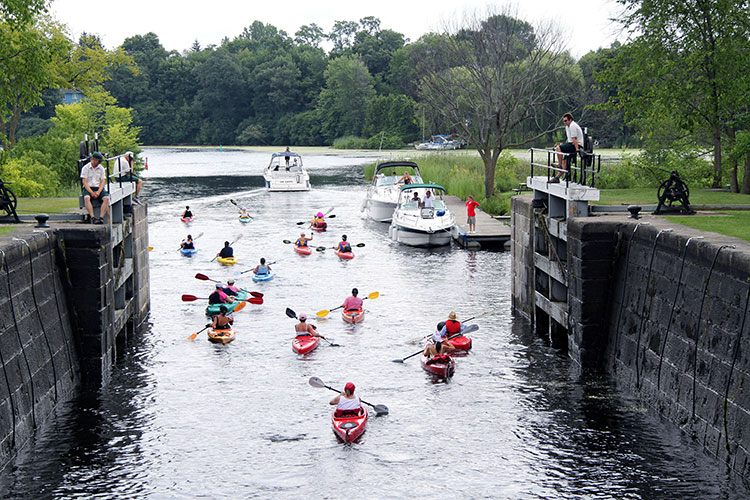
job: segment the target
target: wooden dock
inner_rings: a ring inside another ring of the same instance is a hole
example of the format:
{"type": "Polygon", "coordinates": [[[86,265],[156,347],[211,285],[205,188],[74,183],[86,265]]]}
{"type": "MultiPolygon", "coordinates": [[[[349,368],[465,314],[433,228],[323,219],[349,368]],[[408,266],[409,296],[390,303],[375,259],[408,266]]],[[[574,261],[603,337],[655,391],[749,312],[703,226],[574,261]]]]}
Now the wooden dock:
{"type": "Polygon", "coordinates": [[[456,216],[456,225],[452,228],[451,233],[454,240],[463,247],[475,250],[490,248],[502,248],[511,240],[511,229],[509,223],[497,219],[480,210],[480,208],[476,208],[476,233],[469,234],[468,230],[465,201],[453,196],[445,196],[445,202],[448,208],[456,216]]]}

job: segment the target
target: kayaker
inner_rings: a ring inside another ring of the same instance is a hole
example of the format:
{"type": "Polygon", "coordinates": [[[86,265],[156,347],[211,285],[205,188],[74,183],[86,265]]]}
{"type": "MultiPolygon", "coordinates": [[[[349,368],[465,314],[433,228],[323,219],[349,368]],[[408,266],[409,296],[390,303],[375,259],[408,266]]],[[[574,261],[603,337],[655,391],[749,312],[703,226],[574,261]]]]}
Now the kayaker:
{"type": "Polygon", "coordinates": [[[353,287],[351,296],[346,298],[342,306],[344,309],[344,311],[357,311],[362,310],[363,299],[358,298],[358,289],[353,287]]]}
{"type": "Polygon", "coordinates": [[[439,342],[429,343],[424,347],[423,355],[431,358],[449,353],[451,349],[449,348],[450,344],[443,342],[437,341],[439,342]]]}
{"type": "Polygon", "coordinates": [[[186,206],[186,208],[182,215],[182,218],[191,218],[193,217],[193,213],[191,211],[189,206],[186,206]]]}
{"type": "Polygon", "coordinates": [[[306,336],[321,337],[316,331],[315,325],[307,324],[306,321],[307,317],[305,313],[300,313],[298,317],[299,323],[295,325],[295,330],[296,336],[306,336]]]}
{"type": "Polygon", "coordinates": [[[239,216],[244,218],[245,217],[249,217],[249,214],[247,213],[247,209],[243,208],[240,208],[239,211],[239,216]]]}
{"type": "Polygon", "coordinates": [[[319,228],[323,228],[323,229],[327,228],[327,224],[324,219],[324,215],[322,212],[318,212],[312,219],[311,226],[319,228]]]}
{"type": "Polygon", "coordinates": [[[342,240],[338,245],[338,250],[341,252],[345,253],[349,253],[352,251],[351,246],[348,242],[347,240],[347,236],[346,235],[342,235],[342,240]]]}
{"type": "Polygon", "coordinates": [[[223,287],[223,291],[229,296],[237,296],[239,293],[240,289],[234,286],[235,280],[230,278],[227,282],[227,286],[223,287]]]}
{"type": "Polygon", "coordinates": [[[467,327],[461,324],[457,319],[457,314],[453,311],[449,313],[448,318],[444,323],[443,327],[438,329],[442,337],[449,337],[456,334],[462,333],[467,327]]]}
{"type": "Polygon", "coordinates": [[[445,329],[446,322],[441,321],[437,325],[436,329],[431,338],[433,344],[442,343],[444,351],[451,351],[456,350],[454,346],[448,342],[446,342],[450,336],[446,332],[446,327],[445,329]]]}
{"type": "Polygon", "coordinates": [[[345,386],[344,391],[332,399],[329,404],[337,407],[336,412],[336,416],[356,415],[360,413],[361,409],[361,402],[358,396],[354,394],[355,386],[352,382],[348,382],[345,386]]]}
{"type": "Polygon", "coordinates": [[[217,257],[227,258],[232,257],[233,257],[233,250],[231,246],[229,241],[225,241],[224,246],[221,250],[217,255],[217,257]]]}
{"type": "Polygon", "coordinates": [[[258,265],[253,269],[253,273],[257,275],[264,275],[268,274],[271,270],[270,264],[269,266],[268,264],[267,266],[265,258],[261,258],[260,260],[260,264],[258,265]]]}
{"type": "Polygon", "coordinates": [[[295,245],[298,247],[308,247],[307,243],[313,239],[313,237],[312,232],[310,237],[308,239],[306,236],[304,232],[302,232],[300,237],[295,241],[295,245]]]}
{"type": "Polygon", "coordinates": [[[184,249],[195,249],[192,237],[189,233],[186,239],[182,241],[181,246],[184,249]]]}
{"type": "Polygon", "coordinates": [[[209,305],[214,304],[221,304],[228,303],[234,300],[233,298],[229,296],[224,292],[224,286],[220,283],[216,283],[216,290],[208,296],[209,305]]]}
{"type": "Polygon", "coordinates": [[[211,327],[214,329],[225,329],[233,324],[233,318],[227,315],[228,310],[227,307],[222,305],[219,310],[221,312],[217,315],[213,316],[213,319],[211,327]]]}

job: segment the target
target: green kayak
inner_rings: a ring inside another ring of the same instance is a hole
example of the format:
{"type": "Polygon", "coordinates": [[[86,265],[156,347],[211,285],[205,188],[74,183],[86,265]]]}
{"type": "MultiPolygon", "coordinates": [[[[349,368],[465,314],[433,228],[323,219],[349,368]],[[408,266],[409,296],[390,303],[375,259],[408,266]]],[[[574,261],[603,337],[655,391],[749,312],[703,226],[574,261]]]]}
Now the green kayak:
{"type": "MultiPolygon", "coordinates": [[[[225,305],[230,313],[239,305],[239,301],[229,303],[223,304],[212,304],[207,306],[206,313],[207,316],[219,315],[220,306],[225,305]]],[[[245,300],[248,296],[247,292],[243,291],[239,291],[237,297],[240,301],[245,300]]]]}

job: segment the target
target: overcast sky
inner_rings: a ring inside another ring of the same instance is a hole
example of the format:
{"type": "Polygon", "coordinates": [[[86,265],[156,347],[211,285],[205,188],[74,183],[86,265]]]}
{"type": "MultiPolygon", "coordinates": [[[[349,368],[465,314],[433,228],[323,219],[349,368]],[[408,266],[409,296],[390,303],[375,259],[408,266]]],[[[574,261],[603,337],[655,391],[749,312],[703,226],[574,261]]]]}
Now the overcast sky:
{"type": "MultiPolygon", "coordinates": [[[[312,0],[200,0],[107,0],[96,2],[88,0],[52,0],[51,11],[56,18],[66,24],[75,39],[84,31],[100,35],[107,49],[115,47],[132,35],[156,32],[164,48],[181,52],[189,48],[196,38],[203,48],[210,44],[219,44],[224,37],[234,38],[255,20],[270,24],[292,36],[303,25],[316,23],[327,33],[336,20],[356,21],[368,15],[381,19],[381,28],[397,31],[413,41],[429,31],[439,31],[444,22],[460,20],[467,11],[485,11],[489,6],[500,7],[505,4],[471,0],[456,1],[452,0],[381,0],[372,2],[312,0]]],[[[531,22],[554,19],[566,31],[568,49],[577,59],[591,50],[610,45],[615,39],[621,39],[617,26],[609,20],[619,13],[619,5],[613,0],[527,0],[522,3],[514,3],[521,18],[531,22]]]]}

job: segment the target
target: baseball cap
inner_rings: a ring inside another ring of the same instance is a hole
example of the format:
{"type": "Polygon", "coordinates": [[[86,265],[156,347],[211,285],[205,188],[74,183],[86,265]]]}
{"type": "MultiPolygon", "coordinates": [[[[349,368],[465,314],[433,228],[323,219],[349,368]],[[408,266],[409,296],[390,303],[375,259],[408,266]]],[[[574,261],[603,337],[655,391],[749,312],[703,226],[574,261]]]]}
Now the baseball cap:
{"type": "Polygon", "coordinates": [[[345,386],[345,391],[348,391],[352,393],[355,391],[355,386],[352,382],[348,382],[345,386]]]}
{"type": "Polygon", "coordinates": [[[130,151],[128,151],[124,153],[124,157],[125,156],[132,158],[134,157],[134,154],[130,151]]]}
{"type": "Polygon", "coordinates": [[[94,152],[92,155],[92,157],[98,159],[99,161],[103,161],[104,159],[103,155],[99,152],[94,152]]]}
{"type": "Polygon", "coordinates": [[[299,314],[299,318],[301,321],[305,321],[307,319],[307,315],[305,313],[301,313],[299,314]]]}

